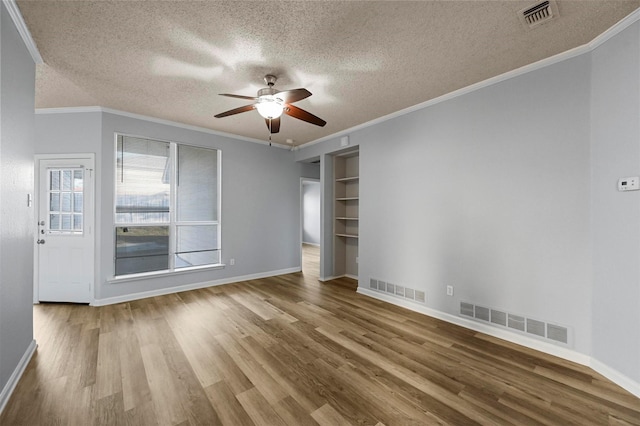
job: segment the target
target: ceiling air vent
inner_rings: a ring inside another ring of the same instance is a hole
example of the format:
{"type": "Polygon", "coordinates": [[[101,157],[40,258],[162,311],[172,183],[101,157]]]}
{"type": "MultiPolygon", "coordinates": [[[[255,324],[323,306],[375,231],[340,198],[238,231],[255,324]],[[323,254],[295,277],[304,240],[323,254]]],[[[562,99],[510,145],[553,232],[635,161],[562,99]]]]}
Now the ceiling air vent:
{"type": "Polygon", "coordinates": [[[522,22],[529,28],[534,28],[551,20],[558,16],[558,10],[555,1],[547,0],[525,8],[519,12],[519,16],[522,22]]]}

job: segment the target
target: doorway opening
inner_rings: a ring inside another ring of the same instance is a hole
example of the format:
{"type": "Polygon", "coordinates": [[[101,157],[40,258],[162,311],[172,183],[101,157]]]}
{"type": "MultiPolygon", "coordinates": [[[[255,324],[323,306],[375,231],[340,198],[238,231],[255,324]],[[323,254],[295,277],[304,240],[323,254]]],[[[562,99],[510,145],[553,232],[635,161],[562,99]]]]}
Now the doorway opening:
{"type": "Polygon", "coordinates": [[[319,179],[301,178],[301,265],[303,274],[319,278],[320,257],[321,213],[320,201],[321,187],[319,179]]]}

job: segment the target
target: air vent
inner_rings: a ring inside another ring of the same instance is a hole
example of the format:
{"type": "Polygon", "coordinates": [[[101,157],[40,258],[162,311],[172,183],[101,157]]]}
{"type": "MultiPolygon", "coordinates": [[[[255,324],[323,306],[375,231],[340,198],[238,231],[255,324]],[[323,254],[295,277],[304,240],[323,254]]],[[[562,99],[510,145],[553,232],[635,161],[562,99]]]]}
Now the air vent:
{"type": "Polygon", "coordinates": [[[370,283],[369,288],[373,290],[397,297],[398,298],[407,299],[425,304],[426,300],[425,292],[417,290],[401,285],[389,283],[381,280],[370,278],[370,283]]]}
{"type": "Polygon", "coordinates": [[[545,323],[540,321],[527,318],[526,325],[527,329],[527,333],[533,334],[537,335],[541,337],[545,337],[545,323]]]}
{"type": "Polygon", "coordinates": [[[386,290],[388,293],[395,294],[395,288],[394,284],[390,283],[387,282],[386,286],[386,290]]]}
{"type": "Polygon", "coordinates": [[[406,288],[405,289],[405,298],[412,299],[412,300],[415,299],[415,293],[414,289],[406,288]]]}
{"type": "Polygon", "coordinates": [[[491,322],[495,324],[505,326],[507,325],[506,314],[505,312],[500,311],[492,309],[491,312],[491,322]]]}
{"type": "Polygon", "coordinates": [[[373,289],[378,289],[378,281],[374,279],[370,279],[370,288],[373,289]]]}
{"type": "Polygon", "coordinates": [[[474,305],[469,303],[464,302],[460,302],[460,311],[461,315],[463,315],[473,317],[474,315],[474,305]]]}
{"type": "Polygon", "coordinates": [[[475,308],[475,318],[485,321],[489,321],[490,310],[488,308],[476,305],[475,308]]]}
{"type": "Polygon", "coordinates": [[[461,301],[460,304],[460,315],[478,321],[486,322],[494,326],[500,326],[509,328],[514,331],[525,333],[569,345],[571,344],[571,329],[561,326],[534,319],[521,315],[510,313],[505,311],[461,301]]]}
{"type": "Polygon", "coordinates": [[[533,5],[519,11],[519,19],[529,28],[534,28],[551,20],[558,16],[558,10],[555,1],[550,0],[546,0],[533,5]]]}
{"type": "Polygon", "coordinates": [[[509,314],[508,317],[508,327],[511,328],[522,331],[525,331],[525,318],[521,316],[509,314]]]}
{"type": "Polygon", "coordinates": [[[547,338],[563,343],[568,343],[568,329],[564,327],[551,324],[547,324],[547,338]]]}

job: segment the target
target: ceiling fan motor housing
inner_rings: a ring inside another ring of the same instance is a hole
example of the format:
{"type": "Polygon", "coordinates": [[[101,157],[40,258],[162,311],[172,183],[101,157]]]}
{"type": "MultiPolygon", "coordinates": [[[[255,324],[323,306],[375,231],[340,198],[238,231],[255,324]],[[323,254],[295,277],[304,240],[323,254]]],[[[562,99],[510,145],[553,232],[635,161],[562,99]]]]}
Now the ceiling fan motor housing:
{"type": "Polygon", "coordinates": [[[257,97],[260,98],[264,96],[272,96],[279,92],[272,87],[267,87],[269,88],[265,88],[258,90],[257,97]]]}

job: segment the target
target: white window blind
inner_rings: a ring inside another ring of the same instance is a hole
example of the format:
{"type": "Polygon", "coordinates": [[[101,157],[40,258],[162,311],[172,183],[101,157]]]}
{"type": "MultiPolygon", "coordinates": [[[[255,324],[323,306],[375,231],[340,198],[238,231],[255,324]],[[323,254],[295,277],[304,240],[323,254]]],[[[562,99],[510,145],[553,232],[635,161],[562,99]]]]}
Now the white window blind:
{"type": "Polygon", "coordinates": [[[220,264],[219,186],[220,182],[220,154],[218,150],[118,135],[116,147],[115,252],[115,276],[157,271],[171,271],[176,269],[220,264]]]}

